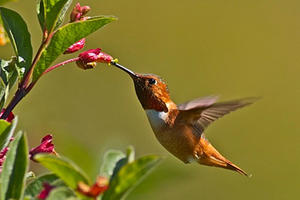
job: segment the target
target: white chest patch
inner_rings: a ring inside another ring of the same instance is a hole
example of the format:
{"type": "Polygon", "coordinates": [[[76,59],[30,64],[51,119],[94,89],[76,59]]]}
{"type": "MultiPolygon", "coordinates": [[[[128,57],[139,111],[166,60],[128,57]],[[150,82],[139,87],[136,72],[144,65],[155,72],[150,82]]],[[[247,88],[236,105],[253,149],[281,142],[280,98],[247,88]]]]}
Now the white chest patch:
{"type": "Polygon", "coordinates": [[[149,121],[151,125],[151,126],[154,130],[158,130],[159,129],[165,124],[165,120],[167,119],[168,115],[168,113],[161,111],[163,112],[159,112],[155,110],[150,109],[152,110],[145,110],[149,121]]]}

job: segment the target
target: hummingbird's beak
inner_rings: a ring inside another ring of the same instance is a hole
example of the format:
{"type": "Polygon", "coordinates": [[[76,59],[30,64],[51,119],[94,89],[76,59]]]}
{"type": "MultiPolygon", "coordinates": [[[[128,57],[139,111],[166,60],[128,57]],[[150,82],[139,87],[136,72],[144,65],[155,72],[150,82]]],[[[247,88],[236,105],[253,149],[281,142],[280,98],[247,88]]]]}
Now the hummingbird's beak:
{"type": "Polygon", "coordinates": [[[137,74],[121,65],[113,61],[111,61],[111,64],[124,71],[132,77],[130,78],[136,78],[139,76],[137,74]]]}

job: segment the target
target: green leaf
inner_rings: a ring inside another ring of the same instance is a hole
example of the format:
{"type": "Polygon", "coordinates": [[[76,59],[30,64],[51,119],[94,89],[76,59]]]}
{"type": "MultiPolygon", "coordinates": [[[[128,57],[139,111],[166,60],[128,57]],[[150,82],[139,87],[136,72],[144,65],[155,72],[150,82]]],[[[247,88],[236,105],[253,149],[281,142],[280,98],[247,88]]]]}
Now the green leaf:
{"type": "Polygon", "coordinates": [[[116,176],[111,180],[109,188],[104,194],[102,200],[117,200],[124,199],[129,192],[149,173],[151,169],[156,166],[160,162],[160,158],[157,156],[151,155],[149,156],[145,156],[138,159],[137,160],[122,167],[116,176]]]}
{"type": "Polygon", "coordinates": [[[16,128],[17,122],[18,122],[18,118],[16,116],[15,118],[12,123],[12,124],[4,120],[0,120],[0,150],[1,150],[6,147],[9,143],[10,140],[13,135],[16,128]]]}
{"type": "Polygon", "coordinates": [[[72,0],[67,0],[65,4],[61,10],[57,19],[57,21],[54,29],[57,29],[62,23],[65,17],[65,15],[72,2],[72,0]]]}
{"type": "Polygon", "coordinates": [[[14,56],[11,60],[7,61],[0,59],[0,78],[1,76],[0,85],[0,106],[1,110],[6,101],[8,97],[10,89],[13,87],[16,82],[17,78],[19,74],[18,69],[16,64],[17,60],[14,56]]]}
{"type": "Polygon", "coordinates": [[[45,17],[46,19],[44,5],[44,0],[38,0],[37,2],[37,6],[36,8],[37,14],[41,29],[43,30],[41,31],[44,31],[45,25],[45,17]]]}
{"type": "Polygon", "coordinates": [[[25,182],[25,177],[27,169],[28,159],[28,153],[27,142],[25,136],[22,132],[19,132],[11,144],[5,160],[1,174],[1,184],[0,188],[1,188],[0,196],[2,200],[6,200],[11,199],[17,200],[22,198],[24,184],[25,182]]]}
{"type": "Polygon", "coordinates": [[[43,183],[47,182],[48,183],[51,185],[53,185],[51,184],[60,178],[54,174],[46,174],[39,177],[34,180],[29,184],[28,185],[25,190],[24,196],[26,197],[33,198],[37,196],[43,189],[43,183]]]}
{"type": "Polygon", "coordinates": [[[78,182],[82,181],[83,182],[87,184],[90,184],[91,182],[84,172],[76,165],[71,161],[66,158],[58,157],[53,155],[45,154],[38,154],[34,156],[35,160],[55,174],[63,180],[67,185],[73,189],[76,189],[77,187],[78,182]]]}
{"type": "Polygon", "coordinates": [[[26,70],[27,71],[30,68],[32,59],[32,48],[31,43],[30,34],[28,31],[26,23],[18,13],[12,10],[6,8],[0,7],[0,11],[3,23],[5,30],[9,37],[14,50],[17,57],[17,63],[20,75],[22,76],[26,70]]]}
{"type": "Polygon", "coordinates": [[[71,198],[69,199],[73,199],[75,200],[75,196],[74,192],[70,189],[66,187],[57,187],[59,188],[55,188],[49,193],[49,197],[48,195],[47,200],[65,200],[71,198]]]}
{"type": "Polygon", "coordinates": [[[43,31],[45,28],[49,34],[54,31],[54,29],[58,27],[62,22],[66,12],[72,1],[73,0],[40,0],[37,5],[37,10],[39,22],[43,31]]]}
{"type": "Polygon", "coordinates": [[[128,164],[129,163],[133,162],[135,158],[135,154],[134,147],[133,146],[129,146],[127,149],[126,155],[127,159],[128,164]]]}
{"type": "Polygon", "coordinates": [[[106,152],[103,159],[103,162],[100,169],[100,176],[105,176],[103,177],[109,178],[113,175],[114,169],[119,161],[124,158],[126,157],[124,153],[120,151],[116,150],[110,150],[106,152]]]}
{"type": "Polygon", "coordinates": [[[42,74],[58,56],[62,54],[67,48],[79,40],[83,38],[107,24],[115,20],[117,18],[111,17],[98,16],[100,17],[93,17],[88,20],[75,22],[67,24],[56,30],[48,46],[44,49],[41,57],[34,70],[33,77],[33,81],[36,81],[42,74]]]}

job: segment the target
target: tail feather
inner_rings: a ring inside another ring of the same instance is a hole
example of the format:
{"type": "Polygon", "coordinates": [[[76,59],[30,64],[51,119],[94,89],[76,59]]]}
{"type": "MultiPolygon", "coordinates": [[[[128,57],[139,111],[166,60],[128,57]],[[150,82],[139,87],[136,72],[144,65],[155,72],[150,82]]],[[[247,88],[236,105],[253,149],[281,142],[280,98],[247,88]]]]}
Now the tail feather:
{"type": "Polygon", "coordinates": [[[195,149],[197,156],[198,163],[204,165],[218,167],[227,169],[235,171],[243,175],[250,177],[246,172],[234,164],[224,157],[209,143],[207,139],[206,140],[204,136],[202,136],[198,144],[195,149]]]}
{"type": "Polygon", "coordinates": [[[249,175],[243,170],[237,166],[230,162],[229,163],[228,161],[227,166],[226,168],[237,172],[241,174],[242,175],[246,175],[244,176],[250,177],[250,175],[249,175]]]}

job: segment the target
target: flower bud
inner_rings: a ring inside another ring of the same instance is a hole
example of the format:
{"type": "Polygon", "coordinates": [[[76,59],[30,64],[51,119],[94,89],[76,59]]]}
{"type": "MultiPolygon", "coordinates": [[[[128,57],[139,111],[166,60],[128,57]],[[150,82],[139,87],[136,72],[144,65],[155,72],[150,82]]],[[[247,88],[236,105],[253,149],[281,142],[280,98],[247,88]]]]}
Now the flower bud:
{"type": "Polygon", "coordinates": [[[85,15],[90,11],[90,7],[88,6],[82,6],[82,8],[78,2],[75,7],[73,9],[70,15],[70,22],[74,22],[77,21],[82,20],[84,15],[85,15]]]}
{"type": "Polygon", "coordinates": [[[64,54],[68,54],[73,53],[81,49],[85,46],[85,38],[84,38],[80,40],[69,47],[64,53],[64,54]]]}
{"type": "Polygon", "coordinates": [[[39,153],[47,153],[51,154],[51,153],[56,155],[57,154],[54,149],[54,144],[52,143],[52,139],[53,139],[52,135],[49,134],[42,138],[41,143],[40,145],[36,147],[31,149],[29,153],[30,155],[30,159],[34,161],[34,156],[39,153]]]}

